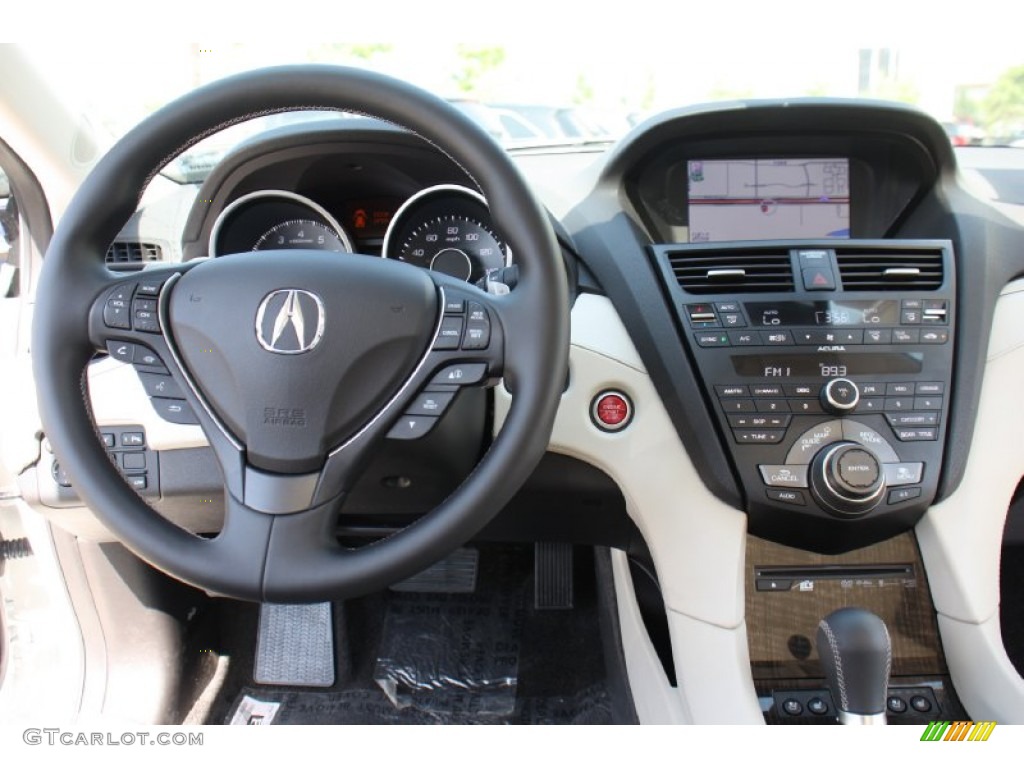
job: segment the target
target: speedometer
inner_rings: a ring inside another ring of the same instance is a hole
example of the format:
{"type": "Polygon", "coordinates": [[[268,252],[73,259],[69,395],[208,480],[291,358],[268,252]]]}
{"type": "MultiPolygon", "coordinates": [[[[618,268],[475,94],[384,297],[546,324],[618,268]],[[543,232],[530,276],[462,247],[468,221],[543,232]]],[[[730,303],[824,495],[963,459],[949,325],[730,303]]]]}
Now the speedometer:
{"type": "Polygon", "coordinates": [[[477,281],[490,271],[506,266],[510,263],[509,249],[494,229],[485,201],[478,193],[461,186],[441,185],[424,190],[411,198],[398,210],[386,234],[382,255],[472,282],[477,281]]]}

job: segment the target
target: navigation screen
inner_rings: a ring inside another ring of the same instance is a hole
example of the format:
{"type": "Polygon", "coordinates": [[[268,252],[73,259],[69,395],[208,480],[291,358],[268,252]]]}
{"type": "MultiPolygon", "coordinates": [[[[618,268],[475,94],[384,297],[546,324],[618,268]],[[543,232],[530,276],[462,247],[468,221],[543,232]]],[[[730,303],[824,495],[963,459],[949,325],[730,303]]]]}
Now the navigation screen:
{"type": "Polygon", "coordinates": [[[789,159],[688,160],[689,220],[689,242],[713,242],[733,240],[849,238],[849,164],[846,158],[789,159]]]}

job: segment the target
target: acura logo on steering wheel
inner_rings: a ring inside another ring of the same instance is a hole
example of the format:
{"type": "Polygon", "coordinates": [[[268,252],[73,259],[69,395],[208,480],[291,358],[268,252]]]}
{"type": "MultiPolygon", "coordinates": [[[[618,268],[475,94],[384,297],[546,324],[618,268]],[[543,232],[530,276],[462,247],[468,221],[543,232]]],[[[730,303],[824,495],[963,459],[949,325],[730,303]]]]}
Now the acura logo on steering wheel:
{"type": "Polygon", "coordinates": [[[319,342],[323,334],[325,314],[323,304],[319,296],[309,291],[298,289],[284,289],[271,292],[261,301],[256,318],[256,336],[261,346],[268,351],[279,354],[299,354],[312,350],[319,342]]]}

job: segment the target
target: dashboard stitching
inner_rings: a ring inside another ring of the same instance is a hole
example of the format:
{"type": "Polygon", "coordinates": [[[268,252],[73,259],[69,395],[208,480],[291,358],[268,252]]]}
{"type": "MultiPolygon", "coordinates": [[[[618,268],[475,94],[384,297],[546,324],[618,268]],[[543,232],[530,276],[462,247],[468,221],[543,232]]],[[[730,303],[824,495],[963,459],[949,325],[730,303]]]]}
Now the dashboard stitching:
{"type": "Polygon", "coordinates": [[[819,626],[824,632],[829,643],[836,666],[837,675],[837,679],[840,691],[840,704],[843,711],[848,711],[848,700],[842,663],[842,659],[835,636],[830,626],[825,619],[820,621],[819,626]]]}

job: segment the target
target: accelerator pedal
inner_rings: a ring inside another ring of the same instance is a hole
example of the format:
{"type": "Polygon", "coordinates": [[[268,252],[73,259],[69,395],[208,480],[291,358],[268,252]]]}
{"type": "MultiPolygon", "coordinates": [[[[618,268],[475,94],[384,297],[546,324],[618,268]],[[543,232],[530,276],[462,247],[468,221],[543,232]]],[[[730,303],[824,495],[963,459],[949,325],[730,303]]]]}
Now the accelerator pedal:
{"type": "Polygon", "coordinates": [[[310,605],[286,605],[265,603],[261,605],[254,677],[256,683],[264,685],[326,687],[333,685],[335,680],[335,660],[331,604],[326,602],[310,605]]]}
{"type": "Polygon", "coordinates": [[[572,609],[574,605],[574,562],[573,547],[570,543],[550,542],[536,542],[535,547],[535,586],[534,605],[537,610],[563,610],[572,609]]]}

